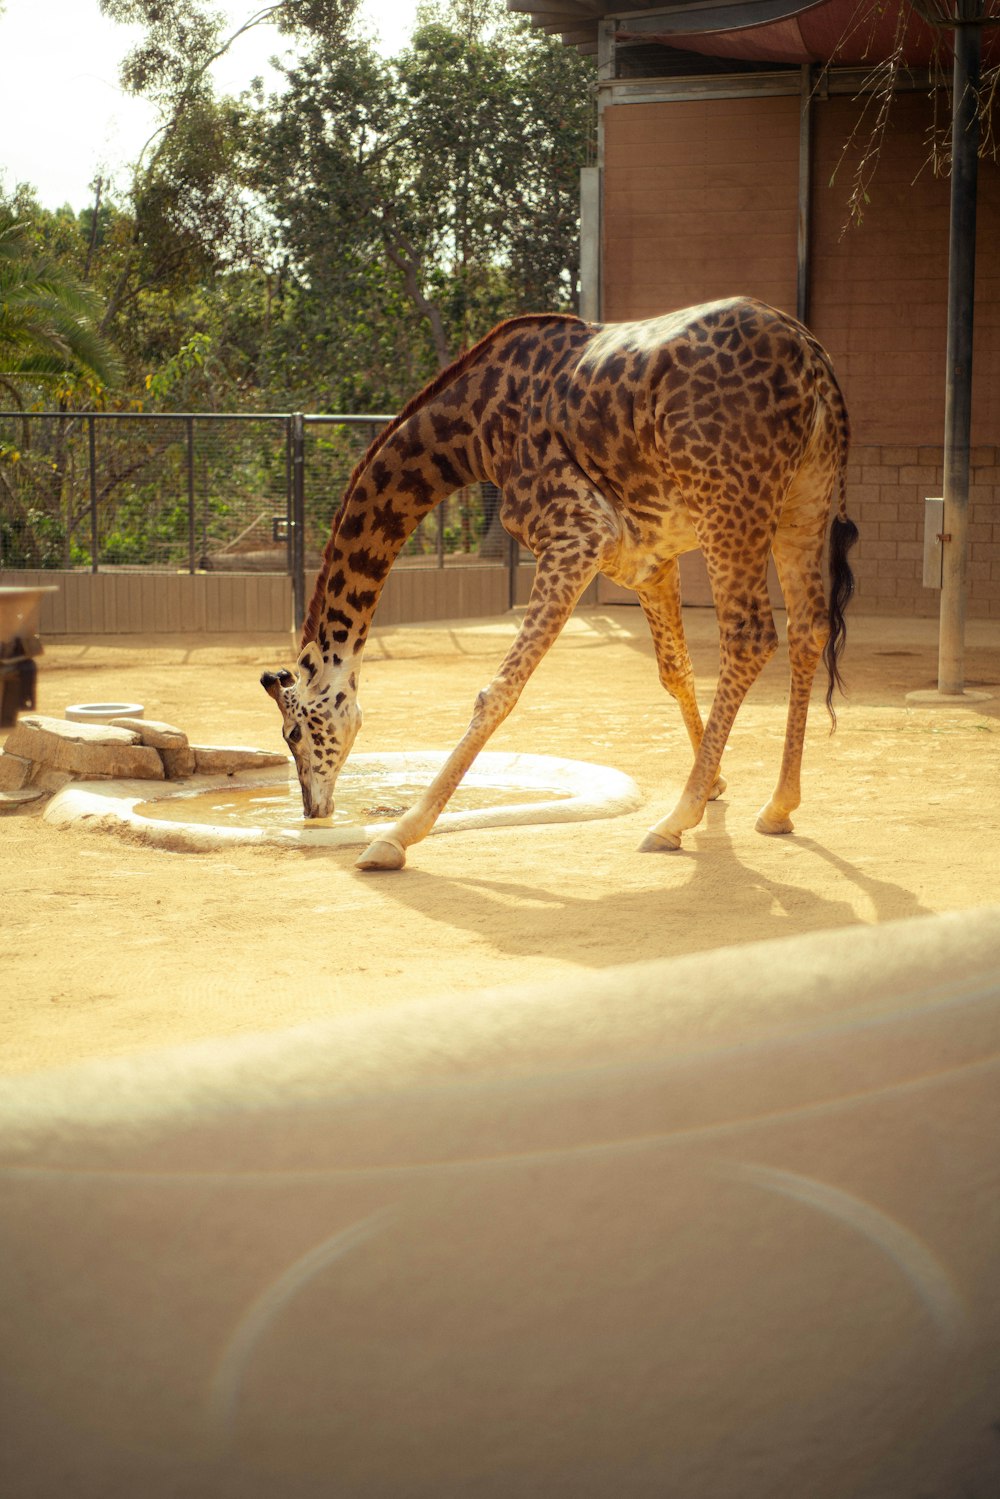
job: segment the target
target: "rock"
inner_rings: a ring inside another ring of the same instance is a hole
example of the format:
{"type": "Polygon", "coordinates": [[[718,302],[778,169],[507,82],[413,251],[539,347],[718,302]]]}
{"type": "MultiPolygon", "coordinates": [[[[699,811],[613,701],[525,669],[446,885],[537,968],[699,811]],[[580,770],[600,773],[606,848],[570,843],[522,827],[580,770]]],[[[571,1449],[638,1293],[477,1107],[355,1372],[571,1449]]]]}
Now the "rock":
{"type": "Polygon", "coordinates": [[[26,758],[37,759],[42,758],[36,750],[53,742],[95,745],[131,745],[139,743],[138,735],[133,731],[102,724],[77,723],[42,715],[21,715],[6,741],[6,752],[22,755],[26,758]]]}
{"type": "Polygon", "coordinates": [[[0,791],[0,815],[17,812],[39,802],[49,794],[43,787],[33,785],[7,791],[0,791]]]}
{"type": "Polygon", "coordinates": [[[8,792],[18,791],[26,785],[31,778],[32,764],[31,760],[0,750],[0,790],[8,792]]]}
{"type": "Polygon", "coordinates": [[[34,765],[31,780],[31,789],[37,789],[44,794],[52,794],[62,789],[74,779],[71,773],[61,770],[57,770],[41,765],[34,765]]]}
{"type": "Polygon", "coordinates": [[[193,746],[198,774],[232,774],[238,771],[290,764],[289,757],[283,753],[241,747],[193,746]]]}
{"type": "Polygon", "coordinates": [[[140,744],[158,749],[182,749],[189,744],[187,735],[181,730],[172,725],[163,722],[141,719],[122,717],[111,721],[112,726],[128,729],[137,734],[140,744]]]}
{"type": "Polygon", "coordinates": [[[81,724],[37,716],[21,718],[8,737],[6,751],[53,770],[66,772],[74,778],[119,778],[164,779],[164,768],[157,749],[140,745],[137,733],[132,730],[104,725],[81,724]]]}
{"type": "Polygon", "coordinates": [[[196,767],[196,758],[195,751],[188,745],[178,748],[164,748],[159,751],[167,779],[177,779],[187,777],[195,773],[196,767]]]}

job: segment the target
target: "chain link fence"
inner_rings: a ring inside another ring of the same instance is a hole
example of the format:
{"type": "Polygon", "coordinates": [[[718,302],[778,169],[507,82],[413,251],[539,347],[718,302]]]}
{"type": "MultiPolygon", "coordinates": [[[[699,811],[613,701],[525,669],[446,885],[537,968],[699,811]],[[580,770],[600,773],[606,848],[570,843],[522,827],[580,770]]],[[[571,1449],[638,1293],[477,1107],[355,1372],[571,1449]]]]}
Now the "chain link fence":
{"type": "MultiPolygon", "coordinates": [[[[327,416],[280,414],[17,413],[0,411],[0,568],[101,571],[272,572],[292,575],[298,604],[304,599],[305,581],[317,570],[344,487],[359,458],[390,417],[385,415],[327,416]]],[[[517,560],[499,523],[497,490],[491,485],[473,485],[452,495],[426,517],[406,542],[397,566],[443,567],[454,562],[511,565],[517,560]]]]}

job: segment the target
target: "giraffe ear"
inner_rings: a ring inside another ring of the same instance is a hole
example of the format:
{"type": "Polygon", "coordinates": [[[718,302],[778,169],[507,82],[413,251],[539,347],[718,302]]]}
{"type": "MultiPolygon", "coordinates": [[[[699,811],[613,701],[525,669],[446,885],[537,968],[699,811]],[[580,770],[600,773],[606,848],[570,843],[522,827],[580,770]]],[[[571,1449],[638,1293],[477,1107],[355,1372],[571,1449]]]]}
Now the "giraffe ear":
{"type": "Polygon", "coordinates": [[[310,687],[321,672],[323,665],[323,658],[317,643],[311,640],[303,649],[298,658],[298,666],[305,685],[310,687]]]}

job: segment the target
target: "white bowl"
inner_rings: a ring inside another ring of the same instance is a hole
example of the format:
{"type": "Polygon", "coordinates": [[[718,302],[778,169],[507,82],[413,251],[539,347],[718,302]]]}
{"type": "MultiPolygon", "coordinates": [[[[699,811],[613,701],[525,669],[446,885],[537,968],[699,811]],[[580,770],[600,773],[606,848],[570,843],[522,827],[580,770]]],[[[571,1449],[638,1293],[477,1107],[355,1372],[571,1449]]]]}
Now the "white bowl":
{"type": "Polygon", "coordinates": [[[144,704],[104,702],[102,703],[82,703],[65,708],[64,719],[75,722],[108,723],[115,719],[124,717],[141,719],[144,715],[144,704]]]}

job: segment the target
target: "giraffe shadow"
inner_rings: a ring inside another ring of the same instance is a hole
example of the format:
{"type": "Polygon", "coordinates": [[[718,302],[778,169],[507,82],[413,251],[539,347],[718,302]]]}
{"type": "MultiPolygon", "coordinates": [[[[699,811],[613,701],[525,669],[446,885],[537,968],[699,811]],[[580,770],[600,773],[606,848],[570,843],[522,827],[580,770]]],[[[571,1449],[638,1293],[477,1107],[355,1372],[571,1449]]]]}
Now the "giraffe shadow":
{"type": "Polygon", "coordinates": [[[833,867],[848,886],[843,899],[809,889],[807,884],[786,882],[741,859],[726,828],[727,807],[722,801],[712,804],[690,847],[677,853],[641,854],[622,848],[622,856],[643,860],[649,879],[628,889],[616,888],[612,870],[599,890],[588,873],[585,889],[577,890],[564,861],[550,877],[541,869],[537,881],[433,872],[414,867],[379,884],[386,897],[434,924],[472,934],[496,952],[601,968],[732,945],[734,941],[753,941],[929,913],[911,890],[867,873],[813,839],[792,835],[786,846],[833,867]],[[869,909],[859,914],[859,895],[869,909]]]}

